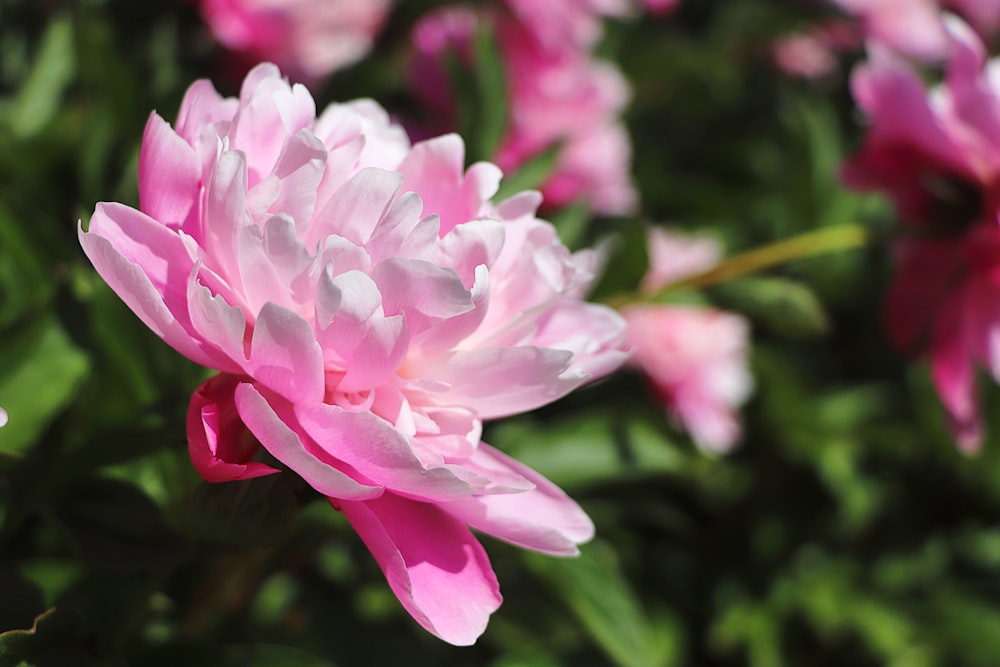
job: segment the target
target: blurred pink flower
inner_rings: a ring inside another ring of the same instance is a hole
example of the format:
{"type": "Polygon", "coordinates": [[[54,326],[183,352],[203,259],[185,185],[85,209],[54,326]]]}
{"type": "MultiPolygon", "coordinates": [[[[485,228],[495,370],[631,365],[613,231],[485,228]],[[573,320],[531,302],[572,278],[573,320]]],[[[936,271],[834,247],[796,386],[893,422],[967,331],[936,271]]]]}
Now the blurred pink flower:
{"type": "Polygon", "coordinates": [[[805,31],[786,36],[776,41],[772,46],[772,56],[777,67],[786,74],[809,79],[819,79],[830,75],[837,71],[840,54],[846,51],[855,51],[862,45],[862,38],[853,22],[848,20],[835,20],[818,24],[805,31]]]}
{"type": "Polygon", "coordinates": [[[636,195],[630,179],[631,145],[619,117],[629,98],[628,85],[613,66],[593,60],[588,50],[575,45],[552,49],[538,39],[526,24],[510,16],[478,13],[468,8],[450,8],[429,14],[415,27],[413,40],[418,56],[413,66],[414,90],[442,123],[454,125],[455,102],[443,60],[450,53],[469,63],[471,59],[471,42],[480,21],[491,21],[505,69],[510,110],[506,129],[494,159],[501,168],[511,173],[552,147],[562,143],[553,173],[541,187],[547,206],[561,207],[577,201],[586,201],[596,212],[621,215],[635,209],[636,195]]]}
{"type": "Polygon", "coordinates": [[[8,421],[8,415],[6,411],[2,408],[0,408],[0,428],[6,425],[8,421]]]}
{"type": "Polygon", "coordinates": [[[628,338],[633,350],[632,362],[649,377],[656,393],[664,403],[671,415],[687,429],[699,447],[709,451],[724,452],[732,449],[740,435],[740,424],[735,408],[749,396],[753,383],[746,367],[748,327],[743,317],[714,309],[683,306],[649,305],[635,305],[622,309],[628,328],[628,338]]]}
{"type": "MultiPolygon", "coordinates": [[[[749,331],[747,322],[740,316],[710,308],[676,305],[638,304],[625,307],[622,311],[628,326],[628,339],[633,351],[631,362],[649,377],[659,398],[664,402],[670,414],[688,430],[699,447],[711,451],[722,452],[730,450],[739,438],[741,430],[736,408],[747,399],[752,389],[752,380],[746,365],[749,331]]],[[[713,240],[702,237],[686,237],[655,227],[650,233],[649,244],[650,267],[642,286],[644,293],[653,294],[671,283],[712,268],[719,260],[722,251],[713,240]]]]}
{"type": "Polygon", "coordinates": [[[648,268],[641,284],[641,290],[647,294],[654,294],[670,284],[714,268],[723,257],[722,249],[716,240],[706,236],[688,236],[659,227],[651,227],[647,235],[648,268]]]}
{"type": "Polygon", "coordinates": [[[951,53],[943,85],[928,92],[919,76],[900,60],[883,49],[872,47],[868,63],[856,69],[852,82],[854,97],[871,122],[863,147],[845,166],[845,182],[857,188],[883,191],[891,197],[907,230],[896,246],[897,273],[886,299],[885,322],[891,341],[903,352],[930,358],[933,379],[960,445],[969,451],[980,446],[981,424],[975,393],[975,364],[980,363],[1000,380],[1000,230],[998,224],[1000,194],[1000,86],[995,62],[987,63],[985,51],[976,34],[966,25],[953,17],[947,21],[951,53]]]}
{"type": "Polygon", "coordinates": [[[477,163],[465,170],[463,140],[451,134],[413,145],[377,104],[365,100],[328,107],[319,117],[305,87],[288,85],[273,65],[260,65],[247,76],[238,99],[222,99],[208,81],[197,81],[187,92],[173,129],[155,112],[148,121],[140,156],[140,211],[115,203],[99,203],[80,243],[100,274],[148,326],[186,357],[221,372],[194,393],[188,416],[189,451],[196,469],[210,482],[246,479],[278,472],[257,449],[296,473],[346,515],[374,556],[404,607],[425,629],[454,644],[473,643],[502,599],[486,555],[470,528],[542,553],[571,556],[594,533],[589,517],[564,493],[537,474],[480,441],[483,421],[537,408],[614,369],[624,360],[624,323],[613,310],[581,301],[596,264],[592,252],[571,253],[560,243],[552,226],[534,216],[540,196],[527,192],[493,204],[502,172],[492,164],[477,163]]]}
{"type": "Polygon", "coordinates": [[[369,52],[390,8],[391,0],[365,0],[358,2],[347,0],[201,0],[202,15],[217,39],[228,48],[241,54],[253,63],[265,60],[273,61],[296,80],[317,81],[346,66],[358,61],[369,52]]]}
{"type": "MultiPolygon", "coordinates": [[[[545,49],[590,49],[602,35],[602,18],[611,16],[622,17],[632,12],[632,0],[503,0],[506,5],[526,30],[530,30],[535,38],[545,49]]],[[[642,0],[651,4],[658,4],[656,0],[642,0]]]]}
{"type": "Polygon", "coordinates": [[[943,27],[940,8],[936,0],[833,0],[835,4],[859,19],[866,37],[907,55],[928,60],[942,57],[947,49],[947,38],[943,27]]]}
{"type": "Polygon", "coordinates": [[[1000,27],[1000,0],[831,0],[847,12],[859,18],[866,38],[905,55],[923,60],[940,60],[948,55],[949,42],[944,23],[944,11],[956,11],[983,35],[993,35],[1000,27]]]}

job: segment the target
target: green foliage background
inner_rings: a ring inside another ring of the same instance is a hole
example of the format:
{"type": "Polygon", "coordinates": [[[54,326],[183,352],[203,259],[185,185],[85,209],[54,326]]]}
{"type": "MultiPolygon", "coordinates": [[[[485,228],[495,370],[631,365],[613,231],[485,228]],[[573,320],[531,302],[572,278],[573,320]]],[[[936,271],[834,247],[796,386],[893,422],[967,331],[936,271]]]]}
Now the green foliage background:
{"type": "MultiPolygon", "coordinates": [[[[745,410],[746,438],[732,456],[707,457],[669,423],[639,377],[625,372],[536,413],[489,425],[487,439],[552,478],[582,503],[597,523],[598,536],[575,561],[546,558],[487,541],[506,601],[475,648],[451,648],[418,628],[396,602],[371,558],[343,519],[292,475],[214,486],[201,483],[187,461],[183,421],[188,397],[207,372],[182,359],[140,324],[90,269],[75,240],[76,227],[102,199],[136,204],[137,147],[150,109],[172,120],[186,85],[207,76],[232,95],[237,83],[191,5],[169,0],[2,0],[0,8],[0,400],[13,417],[0,434],[0,632],[0,666],[90,665],[315,667],[376,665],[526,667],[836,666],[953,667],[1000,665],[1000,431],[997,388],[982,383],[990,436],[978,457],[956,453],[923,366],[909,366],[888,347],[881,332],[878,302],[891,271],[886,244],[893,221],[885,202],[848,193],[838,183],[838,166],[862,134],[846,88],[847,62],[837,76],[812,84],[777,75],[766,50],[773,37],[816,19],[817,9],[780,0],[688,0],[674,17],[611,23],[600,53],[622,66],[635,91],[629,115],[643,214],[637,219],[589,219],[574,209],[555,215],[569,243],[582,244],[614,235],[619,242],[598,297],[632,286],[645,269],[641,226],[653,222],[712,232],[734,252],[825,226],[862,221],[876,240],[867,248],[802,261],[705,291],[697,297],[746,313],[754,322],[755,395],[745,410]]],[[[435,1],[401,2],[372,57],[314,91],[320,103],[369,95],[402,115],[414,111],[403,84],[407,28],[435,1]]],[[[478,103],[503,98],[495,77],[474,78],[464,94],[472,151],[488,152],[498,121],[475,113],[478,103]]],[[[479,56],[490,68],[488,39],[479,56]]]]}

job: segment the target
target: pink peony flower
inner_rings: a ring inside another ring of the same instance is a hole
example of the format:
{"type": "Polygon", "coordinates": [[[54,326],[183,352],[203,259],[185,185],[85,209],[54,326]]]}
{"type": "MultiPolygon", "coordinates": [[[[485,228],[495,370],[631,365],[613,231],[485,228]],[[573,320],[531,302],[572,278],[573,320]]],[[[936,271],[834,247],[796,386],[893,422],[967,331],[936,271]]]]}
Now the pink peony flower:
{"type": "Polygon", "coordinates": [[[950,417],[957,440],[967,451],[979,447],[982,428],[974,392],[976,363],[982,364],[1000,380],[1000,230],[997,223],[1000,200],[1000,80],[996,76],[1000,62],[986,62],[985,50],[974,32],[954,17],[948,21],[951,55],[943,85],[927,92],[919,76],[904,63],[882,49],[872,48],[869,61],[855,70],[852,83],[855,100],[871,121],[864,145],[845,167],[845,182],[856,188],[883,191],[891,197],[908,232],[896,243],[897,272],[885,303],[885,324],[891,341],[903,352],[930,359],[934,384],[950,417]]]}
{"type": "Polygon", "coordinates": [[[453,134],[412,145],[381,107],[367,100],[331,106],[318,116],[307,89],[285,82],[274,65],[260,65],[248,74],[238,99],[222,99],[208,81],[196,82],[187,92],[173,129],[155,112],[148,121],[140,156],[140,211],[115,203],[99,203],[80,243],[100,274],[146,324],[182,355],[220,372],[194,393],[187,418],[191,461],[206,480],[220,482],[276,473],[275,462],[295,472],[345,514],[372,553],[404,607],[425,629],[454,644],[472,644],[502,600],[487,555],[469,528],[545,554],[570,555],[594,533],[590,520],[572,500],[541,476],[480,441],[482,421],[535,409],[623,363],[624,323],[614,311],[579,299],[592,279],[593,253],[572,254],[560,243],[552,226],[534,216],[539,196],[529,192],[493,204],[501,174],[492,164],[477,163],[465,170],[462,140],[453,134]]]}
{"type": "Polygon", "coordinates": [[[514,171],[557,144],[562,144],[553,174],[541,187],[547,205],[559,207],[583,200],[599,213],[624,214],[636,206],[636,195],[630,179],[631,146],[619,117],[629,98],[629,88],[620,73],[612,66],[592,60],[589,51],[579,47],[547,48],[526,24],[507,16],[480,14],[466,8],[450,8],[429,14],[414,29],[414,44],[419,54],[413,66],[414,90],[444,124],[454,126],[455,106],[443,60],[451,52],[467,62],[471,60],[471,42],[480,21],[492,21],[506,73],[510,109],[507,128],[494,159],[504,171],[514,171]]]}
{"type": "Polygon", "coordinates": [[[294,78],[306,81],[317,81],[365,56],[371,49],[375,35],[381,30],[392,0],[365,0],[361,2],[346,0],[201,0],[202,15],[217,39],[228,48],[242,54],[254,63],[264,60],[274,61],[294,78]]]}
{"type": "MultiPolygon", "coordinates": [[[[628,326],[628,339],[633,351],[631,362],[649,377],[656,393],[666,406],[669,413],[689,431],[698,446],[706,450],[720,452],[731,450],[739,438],[741,428],[735,409],[749,397],[753,382],[746,366],[749,328],[743,317],[714,309],[687,306],[652,304],[638,304],[625,307],[622,312],[628,326]]],[[[651,295],[673,282],[710,269],[718,263],[722,250],[709,238],[688,238],[654,227],[649,237],[650,268],[642,285],[643,291],[651,295]]]]}

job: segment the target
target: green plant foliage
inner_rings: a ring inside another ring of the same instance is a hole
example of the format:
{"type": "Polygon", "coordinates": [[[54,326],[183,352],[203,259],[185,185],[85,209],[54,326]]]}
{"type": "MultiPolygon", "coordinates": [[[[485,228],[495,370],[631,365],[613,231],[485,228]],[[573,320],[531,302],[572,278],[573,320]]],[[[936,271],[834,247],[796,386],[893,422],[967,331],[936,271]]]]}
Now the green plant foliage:
{"type": "Polygon", "coordinates": [[[720,304],[745,315],[759,325],[776,334],[793,337],[821,335],[827,331],[829,324],[823,305],[814,292],[807,286],[799,282],[773,277],[749,277],[721,285],[718,300],[720,304]]]}
{"type": "Polygon", "coordinates": [[[577,558],[565,561],[546,559],[534,555],[526,556],[525,560],[547,585],[551,586],[615,664],[621,667],[664,667],[675,663],[681,640],[677,627],[666,619],[659,619],[656,623],[648,617],[617,564],[614,552],[607,544],[598,542],[583,548],[583,553],[577,558]]]}
{"type": "MultiPolygon", "coordinates": [[[[775,70],[768,47],[775,38],[833,15],[818,4],[767,0],[684,0],[671,16],[608,20],[598,52],[621,68],[633,92],[625,120],[632,139],[639,212],[612,220],[591,215],[585,205],[545,211],[573,250],[597,245],[605,265],[591,296],[610,302],[632,293],[647,269],[646,233],[655,224],[716,237],[730,257],[817,230],[853,225],[867,232],[868,246],[796,260],[728,281],[668,291],[660,301],[733,310],[749,318],[753,332],[751,367],[756,391],[742,412],[743,437],[733,453],[701,452],[635,370],[625,370],[540,410],[487,424],[484,440],[551,478],[582,504],[594,520],[598,537],[576,559],[549,558],[484,539],[505,599],[476,646],[457,649],[429,636],[403,612],[378,567],[345,518],[289,471],[255,480],[214,485],[201,482],[187,458],[185,423],[190,395],[210,373],[181,358],[131,313],[93,271],[79,248],[77,233],[98,200],[137,203],[136,169],[144,123],[154,108],[171,121],[189,83],[209,77],[228,95],[239,85],[223,50],[212,42],[194,4],[173,0],[7,0],[0,4],[0,402],[11,418],[0,431],[0,667],[368,667],[375,665],[435,667],[995,667],[1000,661],[1000,388],[984,373],[979,381],[988,434],[980,454],[956,452],[925,364],[899,357],[883,336],[882,296],[892,274],[892,210],[884,200],[846,191],[839,170],[864,132],[847,87],[853,52],[823,81],[796,80],[775,70]]],[[[491,158],[509,126],[510,85],[495,35],[480,29],[466,61],[448,63],[469,160],[491,158]]],[[[371,96],[404,119],[416,106],[405,88],[409,28],[439,0],[408,0],[397,4],[371,56],[314,89],[319,104],[371,96]]],[[[558,144],[506,177],[502,194],[541,186],[557,165],[558,144]]]]}
{"type": "Polygon", "coordinates": [[[9,331],[6,336],[4,346],[0,353],[0,365],[7,370],[0,380],[0,404],[17,415],[17,419],[4,430],[0,451],[7,453],[19,453],[36,441],[54,417],[68,404],[87,371],[88,358],[72,344],[57,322],[47,318],[31,322],[20,331],[9,331]]]}

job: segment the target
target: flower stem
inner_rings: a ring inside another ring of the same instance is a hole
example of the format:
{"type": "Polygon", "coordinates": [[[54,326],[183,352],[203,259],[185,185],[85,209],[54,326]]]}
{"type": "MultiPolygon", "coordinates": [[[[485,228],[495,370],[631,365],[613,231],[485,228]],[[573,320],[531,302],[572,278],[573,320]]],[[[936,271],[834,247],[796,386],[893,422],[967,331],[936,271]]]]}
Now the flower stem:
{"type": "Polygon", "coordinates": [[[617,308],[637,302],[656,302],[670,292],[680,288],[699,289],[792,261],[862,246],[869,242],[871,235],[863,226],[856,224],[846,224],[814,230],[730,257],[711,269],[684,278],[669,284],[653,294],[640,293],[636,291],[615,295],[603,300],[605,304],[617,308]]]}

